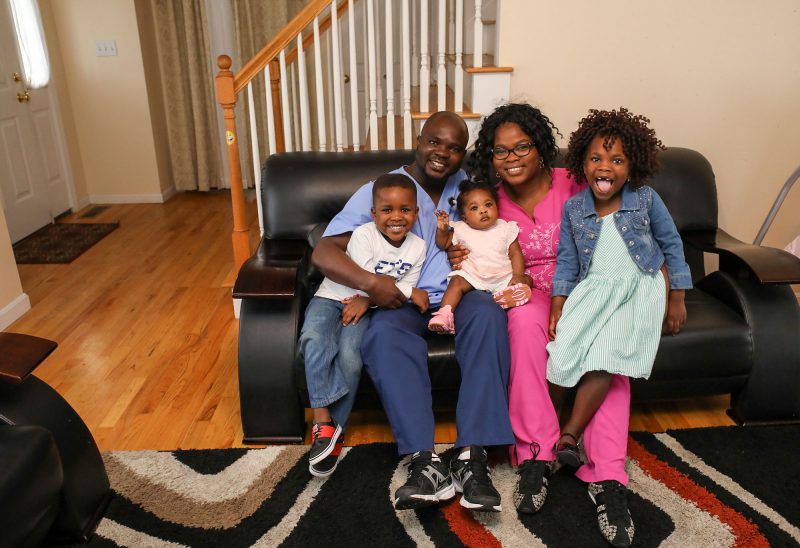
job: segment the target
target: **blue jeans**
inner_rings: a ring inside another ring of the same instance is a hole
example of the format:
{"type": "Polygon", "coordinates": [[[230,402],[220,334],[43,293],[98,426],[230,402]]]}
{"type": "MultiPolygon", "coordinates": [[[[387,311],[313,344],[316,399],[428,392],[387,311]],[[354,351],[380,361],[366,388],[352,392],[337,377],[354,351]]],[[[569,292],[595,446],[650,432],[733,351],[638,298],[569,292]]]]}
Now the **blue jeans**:
{"type": "Polygon", "coordinates": [[[351,413],[362,371],[362,362],[360,348],[363,335],[369,324],[369,311],[354,325],[343,326],[341,322],[341,312],[344,306],[341,302],[325,298],[313,297],[307,307],[299,341],[300,352],[304,360],[307,385],[311,408],[328,407],[332,418],[344,428],[351,413]]]}

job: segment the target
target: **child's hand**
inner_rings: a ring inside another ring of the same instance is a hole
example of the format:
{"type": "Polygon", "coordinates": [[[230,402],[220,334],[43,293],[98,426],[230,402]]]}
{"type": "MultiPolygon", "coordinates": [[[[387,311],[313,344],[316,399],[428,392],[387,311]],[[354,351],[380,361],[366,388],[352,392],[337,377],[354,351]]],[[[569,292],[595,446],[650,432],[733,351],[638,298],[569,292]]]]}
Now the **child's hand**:
{"type": "Polygon", "coordinates": [[[684,299],[685,291],[681,290],[671,290],[667,300],[666,325],[669,331],[674,335],[678,334],[685,324],[687,317],[687,313],[684,299]]]}
{"type": "Polygon", "coordinates": [[[344,305],[341,315],[342,325],[346,326],[351,324],[356,325],[369,308],[370,302],[368,298],[360,295],[354,295],[341,300],[344,305]]]}
{"type": "Polygon", "coordinates": [[[551,341],[555,340],[557,323],[558,323],[561,317],[564,303],[567,297],[562,295],[558,295],[553,297],[552,296],[549,327],[548,333],[550,342],[551,341]]]}
{"type": "Polygon", "coordinates": [[[410,299],[413,304],[418,307],[421,313],[426,313],[429,307],[429,297],[428,292],[417,287],[413,287],[410,299]]]}
{"type": "Polygon", "coordinates": [[[450,227],[449,222],[449,215],[443,210],[436,210],[435,214],[437,218],[437,230],[445,231],[449,231],[450,227]]]}

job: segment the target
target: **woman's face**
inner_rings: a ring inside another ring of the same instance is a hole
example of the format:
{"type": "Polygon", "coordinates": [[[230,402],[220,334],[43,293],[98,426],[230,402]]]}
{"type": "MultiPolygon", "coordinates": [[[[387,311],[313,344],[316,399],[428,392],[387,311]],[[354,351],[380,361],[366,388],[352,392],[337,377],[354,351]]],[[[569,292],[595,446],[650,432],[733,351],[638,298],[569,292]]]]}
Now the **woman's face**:
{"type": "Polygon", "coordinates": [[[492,152],[492,165],[503,181],[511,185],[516,185],[532,181],[540,173],[540,156],[531,138],[515,123],[508,122],[501,125],[496,129],[494,137],[494,146],[492,152]]]}

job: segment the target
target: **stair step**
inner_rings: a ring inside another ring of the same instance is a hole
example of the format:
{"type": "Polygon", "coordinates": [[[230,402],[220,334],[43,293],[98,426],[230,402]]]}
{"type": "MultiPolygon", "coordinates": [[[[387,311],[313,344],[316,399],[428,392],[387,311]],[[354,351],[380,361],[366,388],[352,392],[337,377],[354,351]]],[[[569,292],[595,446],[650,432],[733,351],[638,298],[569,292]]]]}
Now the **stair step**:
{"type": "MultiPolygon", "coordinates": [[[[473,112],[465,105],[462,104],[460,110],[455,107],[455,100],[454,91],[448,86],[446,89],[445,106],[446,110],[455,112],[465,119],[480,119],[481,114],[473,112]]],[[[412,120],[425,120],[437,111],[420,111],[420,99],[419,86],[412,86],[411,91],[411,112],[412,120]]],[[[429,107],[435,108],[438,101],[438,87],[435,85],[431,85],[429,91],[429,107]]]]}

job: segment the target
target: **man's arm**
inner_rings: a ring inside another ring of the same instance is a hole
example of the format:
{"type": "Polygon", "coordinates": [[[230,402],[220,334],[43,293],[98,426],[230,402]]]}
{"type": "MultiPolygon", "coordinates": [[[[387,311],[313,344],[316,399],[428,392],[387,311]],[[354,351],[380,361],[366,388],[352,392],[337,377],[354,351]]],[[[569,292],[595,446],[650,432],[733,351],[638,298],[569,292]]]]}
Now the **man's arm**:
{"type": "Polygon", "coordinates": [[[325,276],[336,282],[365,292],[370,296],[370,300],[378,306],[389,308],[396,308],[402,305],[407,299],[397,287],[393,278],[368,272],[355,263],[345,252],[352,233],[347,233],[342,235],[323,237],[315,248],[312,255],[312,262],[325,276]]]}

